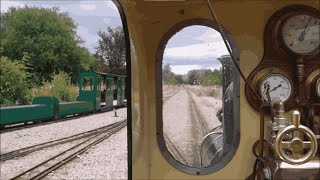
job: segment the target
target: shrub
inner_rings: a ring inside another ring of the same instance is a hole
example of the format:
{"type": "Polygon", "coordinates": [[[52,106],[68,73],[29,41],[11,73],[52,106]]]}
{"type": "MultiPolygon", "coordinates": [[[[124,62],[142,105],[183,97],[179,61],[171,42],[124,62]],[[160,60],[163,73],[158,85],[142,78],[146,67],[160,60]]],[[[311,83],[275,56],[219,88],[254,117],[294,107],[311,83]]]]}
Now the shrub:
{"type": "Polygon", "coordinates": [[[26,68],[23,64],[13,61],[9,60],[7,57],[1,56],[0,59],[0,82],[1,80],[0,87],[0,106],[8,106],[20,104],[27,104],[31,102],[31,95],[27,81],[27,77],[26,68]]]}
{"type": "Polygon", "coordinates": [[[40,88],[33,89],[32,93],[33,97],[42,96],[53,96],[57,98],[61,101],[66,101],[70,102],[71,101],[75,101],[76,97],[78,94],[78,88],[75,86],[71,85],[70,80],[70,78],[67,73],[61,72],[57,74],[52,74],[52,81],[50,82],[43,82],[43,86],[38,87],[40,88]]]}

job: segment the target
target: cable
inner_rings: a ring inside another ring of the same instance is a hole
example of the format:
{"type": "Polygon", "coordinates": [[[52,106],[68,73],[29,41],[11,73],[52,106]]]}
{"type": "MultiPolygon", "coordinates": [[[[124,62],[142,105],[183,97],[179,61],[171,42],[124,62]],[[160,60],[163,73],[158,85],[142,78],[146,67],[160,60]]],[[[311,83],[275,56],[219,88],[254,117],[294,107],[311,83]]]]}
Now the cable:
{"type": "Polygon", "coordinates": [[[211,14],[214,20],[218,26],[219,30],[220,33],[227,49],[231,57],[234,64],[242,78],[245,82],[245,83],[249,88],[252,93],[259,99],[261,103],[263,103],[262,99],[251,86],[247,80],[244,76],[239,66],[236,62],[235,57],[234,57],[231,49],[226,39],[222,28],[219,23],[215,14],[212,6],[210,0],[207,0],[207,4],[211,14]]]}

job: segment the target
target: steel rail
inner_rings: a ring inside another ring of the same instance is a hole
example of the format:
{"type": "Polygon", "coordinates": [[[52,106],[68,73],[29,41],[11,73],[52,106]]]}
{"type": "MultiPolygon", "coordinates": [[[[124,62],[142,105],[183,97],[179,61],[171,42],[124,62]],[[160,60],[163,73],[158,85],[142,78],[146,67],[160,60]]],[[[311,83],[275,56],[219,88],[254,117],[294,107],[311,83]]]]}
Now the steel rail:
{"type": "Polygon", "coordinates": [[[108,138],[113,134],[117,132],[121,129],[126,126],[127,122],[127,120],[125,120],[113,126],[110,126],[110,129],[107,130],[99,133],[88,139],[76,145],[41,163],[31,168],[24,172],[19,174],[12,178],[13,179],[33,179],[35,180],[43,178],[51,172],[55,170],[69,162],[75,158],[79,155],[83,153],[90,148],[108,138]],[[44,167],[44,170],[40,169],[44,167]],[[27,176],[31,176],[32,177],[27,177],[27,176]]]}
{"type": "Polygon", "coordinates": [[[184,157],[184,156],[172,142],[168,137],[165,132],[164,134],[163,132],[164,136],[164,139],[166,143],[167,147],[169,151],[172,155],[174,158],[175,159],[181,163],[186,164],[184,165],[190,166],[190,162],[189,164],[188,162],[184,157]]]}
{"type": "Polygon", "coordinates": [[[167,96],[164,96],[163,98],[163,102],[167,101],[168,100],[178,93],[180,91],[180,87],[179,87],[175,90],[173,90],[175,91],[171,94],[167,96]]]}
{"type": "Polygon", "coordinates": [[[182,87],[186,90],[189,97],[190,103],[190,110],[193,127],[192,129],[194,130],[194,137],[195,143],[194,154],[196,154],[196,156],[194,156],[194,166],[200,168],[202,163],[200,162],[202,161],[201,154],[201,143],[204,136],[208,133],[208,129],[204,124],[204,119],[199,110],[195,102],[189,89],[185,87],[182,87]]]}
{"type": "Polygon", "coordinates": [[[84,132],[67,137],[46,142],[23,148],[6,153],[0,155],[0,161],[4,161],[18,157],[24,156],[31,153],[47,148],[70,142],[81,139],[90,137],[102,131],[104,131],[109,128],[113,125],[120,122],[116,122],[116,123],[111,124],[92,130],[84,132]]]}

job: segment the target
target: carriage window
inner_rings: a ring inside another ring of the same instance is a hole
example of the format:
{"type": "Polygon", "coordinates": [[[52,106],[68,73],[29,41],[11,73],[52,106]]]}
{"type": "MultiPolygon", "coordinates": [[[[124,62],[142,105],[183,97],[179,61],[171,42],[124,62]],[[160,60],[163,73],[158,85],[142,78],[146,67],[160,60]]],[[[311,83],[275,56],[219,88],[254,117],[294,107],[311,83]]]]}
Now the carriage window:
{"type": "Polygon", "coordinates": [[[84,77],[82,80],[82,90],[86,91],[90,91],[93,90],[93,78],[91,77],[84,77]]]}
{"type": "Polygon", "coordinates": [[[212,28],[204,26],[190,26],[183,29],[170,38],[164,50],[161,69],[162,77],[162,121],[163,127],[162,132],[165,147],[170,156],[167,157],[172,164],[176,164],[177,168],[190,174],[206,174],[217,170],[220,162],[235,146],[235,132],[237,128],[235,124],[238,124],[239,116],[236,117],[233,115],[239,112],[236,102],[239,102],[237,94],[239,87],[239,80],[230,57],[219,32],[212,28]],[[200,169],[196,173],[194,168],[200,169]],[[184,167],[180,167],[182,163],[184,167]]]}
{"type": "Polygon", "coordinates": [[[102,77],[100,83],[100,89],[101,91],[105,91],[106,89],[106,82],[105,84],[106,79],[102,77]]]}

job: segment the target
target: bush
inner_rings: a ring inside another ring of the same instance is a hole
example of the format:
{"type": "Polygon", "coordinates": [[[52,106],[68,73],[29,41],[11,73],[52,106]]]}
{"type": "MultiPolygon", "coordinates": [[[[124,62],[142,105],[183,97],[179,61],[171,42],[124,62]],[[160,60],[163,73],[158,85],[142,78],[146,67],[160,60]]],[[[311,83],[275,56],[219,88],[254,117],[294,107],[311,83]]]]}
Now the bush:
{"type": "Polygon", "coordinates": [[[53,96],[57,98],[61,101],[66,101],[70,102],[71,101],[75,101],[76,98],[78,94],[78,87],[71,85],[70,80],[70,78],[67,73],[61,72],[57,74],[52,74],[52,81],[50,82],[43,82],[43,86],[39,87],[40,88],[33,89],[32,93],[33,97],[42,96],[53,96]]]}
{"type": "Polygon", "coordinates": [[[9,60],[7,57],[1,56],[0,59],[0,81],[1,79],[0,88],[0,106],[10,106],[20,104],[27,104],[31,102],[31,95],[27,81],[27,77],[26,68],[23,64],[9,60]]]}

